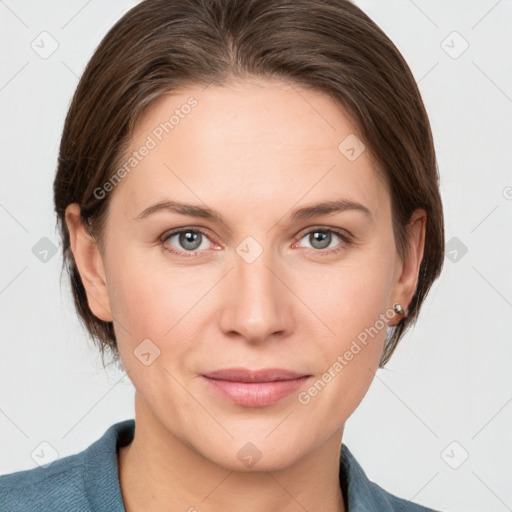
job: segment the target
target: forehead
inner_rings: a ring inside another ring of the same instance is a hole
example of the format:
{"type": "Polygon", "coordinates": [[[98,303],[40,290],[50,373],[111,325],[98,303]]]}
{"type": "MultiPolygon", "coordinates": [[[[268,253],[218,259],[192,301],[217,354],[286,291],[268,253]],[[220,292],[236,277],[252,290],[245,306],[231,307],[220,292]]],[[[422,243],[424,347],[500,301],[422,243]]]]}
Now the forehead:
{"type": "Polygon", "coordinates": [[[357,146],[358,128],[342,108],[325,94],[278,81],[252,81],[219,86],[191,86],[174,93],[165,95],[154,102],[139,120],[131,140],[130,149],[122,164],[129,171],[117,187],[113,200],[124,204],[124,208],[131,216],[152,202],[171,197],[196,202],[200,199],[221,209],[227,200],[263,205],[280,203],[282,208],[301,201],[308,202],[343,197],[363,202],[373,209],[386,207],[387,198],[379,177],[373,169],[368,151],[363,151],[356,159],[347,158],[346,149],[356,143],[355,151],[359,152],[363,146],[357,146]]]}

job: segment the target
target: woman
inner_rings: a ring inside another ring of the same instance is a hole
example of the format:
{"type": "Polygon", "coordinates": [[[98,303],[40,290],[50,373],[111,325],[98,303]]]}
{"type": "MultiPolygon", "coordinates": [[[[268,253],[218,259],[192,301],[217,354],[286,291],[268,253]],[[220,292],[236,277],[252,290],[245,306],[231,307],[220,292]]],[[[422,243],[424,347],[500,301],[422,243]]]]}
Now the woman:
{"type": "Polygon", "coordinates": [[[66,119],[54,187],[55,205],[77,311],[103,353],[109,349],[120,361],[135,387],[135,419],[117,423],[87,450],[39,468],[0,477],[2,498],[7,510],[136,510],[359,511],[432,510],[391,495],[368,479],[342,439],[345,423],[367,392],[376,370],[388,361],[405,331],[413,324],[443,261],[443,218],[435,156],[428,118],[411,72],[395,46],[362,11],[347,1],[146,0],[127,13],[107,34],[90,61],[80,81],[66,119]]]}

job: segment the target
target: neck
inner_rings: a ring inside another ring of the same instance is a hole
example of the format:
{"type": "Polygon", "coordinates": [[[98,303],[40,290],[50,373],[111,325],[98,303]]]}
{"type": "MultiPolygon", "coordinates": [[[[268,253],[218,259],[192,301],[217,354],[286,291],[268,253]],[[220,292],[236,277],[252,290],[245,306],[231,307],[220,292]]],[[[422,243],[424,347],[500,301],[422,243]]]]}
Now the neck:
{"type": "Polygon", "coordinates": [[[136,392],[135,409],[135,420],[136,426],[134,439],[129,445],[119,449],[118,458],[119,479],[126,512],[173,510],[181,510],[189,512],[200,512],[206,509],[210,512],[227,512],[243,510],[247,512],[291,512],[309,510],[322,510],[328,512],[346,512],[339,480],[339,458],[342,430],[337,432],[322,445],[315,448],[286,468],[273,471],[233,471],[206,458],[189,444],[183,442],[154,417],[142,398],[136,392]]]}

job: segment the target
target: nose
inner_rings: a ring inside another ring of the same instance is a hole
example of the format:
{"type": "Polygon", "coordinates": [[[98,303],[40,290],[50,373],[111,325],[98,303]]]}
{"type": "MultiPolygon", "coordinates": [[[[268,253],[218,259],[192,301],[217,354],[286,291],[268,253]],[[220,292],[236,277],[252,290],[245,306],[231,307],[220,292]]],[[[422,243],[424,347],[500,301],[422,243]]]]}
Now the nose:
{"type": "Polygon", "coordinates": [[[224,285],[225,298],[220,318],[220,327],[225,334],[232,337],[239,336],[251,343],[262,343],[270,337],[286,337],[293,331],[292,294],[286,284],[286,278],[272,259],[271,251],[264,251],[255,261],[249,263],[237,254],[234,259],[234,268],[226,277],[224,285]]]}

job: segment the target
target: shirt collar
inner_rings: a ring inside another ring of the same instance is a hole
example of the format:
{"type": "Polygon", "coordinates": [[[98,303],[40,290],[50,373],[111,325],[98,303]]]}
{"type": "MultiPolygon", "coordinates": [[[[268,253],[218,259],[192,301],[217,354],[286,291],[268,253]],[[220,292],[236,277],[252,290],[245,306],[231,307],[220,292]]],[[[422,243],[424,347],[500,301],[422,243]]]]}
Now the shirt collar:
{"type": "Polygon", "coordinates": [[[118,467],[117,449],[130,443],[134,437],[135,427],[135,419],[128,419],[110,426],[103,436],[86,449],[83,469],[84,473],[85,489],[92,510],[108,510],[112,512],[126,512],[123,501],[120,486],[118,467]]]}
{"type": "Polygon", "coordinates": [[[346,445],[342,444],[340,452],[340,465],[339,478],[341,487],[345,501],[347,512],[391,512],[395,509],[389,501],[389,494],[379,486],[369,480],[364,471],[346,445]]]}
{"type": "MultiPolygon", "coordinates": [[[[85,456],[83,468],[86,493],[90,502],[92,510],[108,510],[112,512],[125,512],[120,486],[118,468],[117,448],[128,445],[133,439],[135,430],[135,419],[128,419],[112,425],[103,436],[85,450],[85,456]]],[[[346,506],[348,512],[386,512],[394,510],[387,498],[387,493],[375,484],[369,480],[361,467],[346,445],[342,443],[340,451],[340,462],[339,479],[346,506]]]]}

